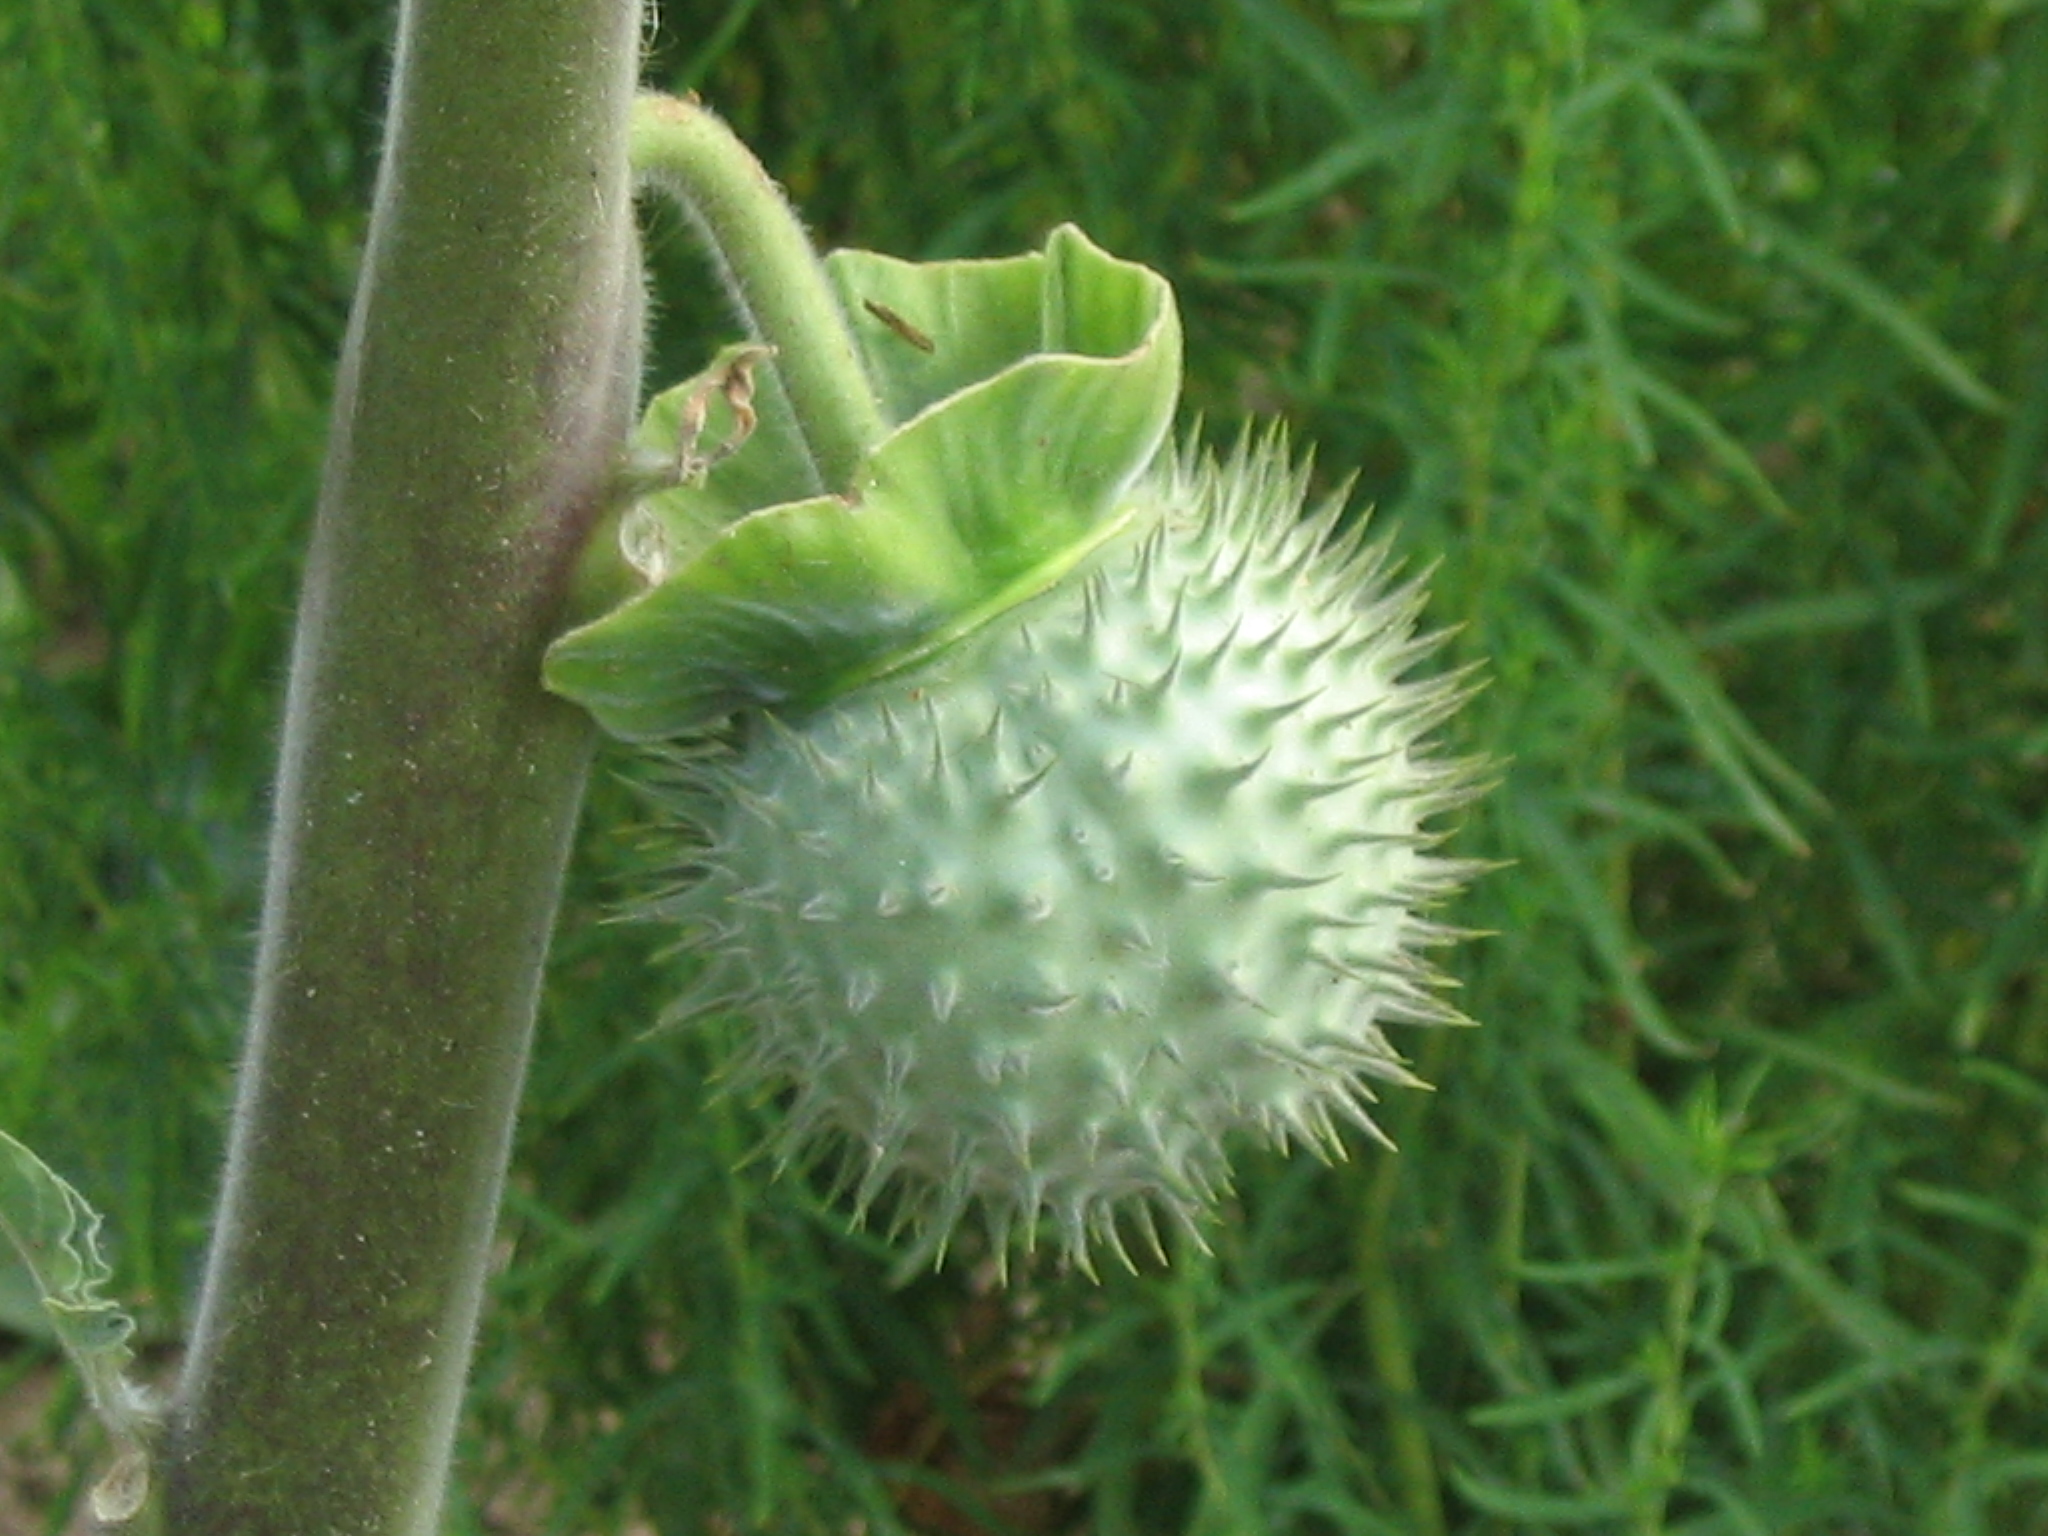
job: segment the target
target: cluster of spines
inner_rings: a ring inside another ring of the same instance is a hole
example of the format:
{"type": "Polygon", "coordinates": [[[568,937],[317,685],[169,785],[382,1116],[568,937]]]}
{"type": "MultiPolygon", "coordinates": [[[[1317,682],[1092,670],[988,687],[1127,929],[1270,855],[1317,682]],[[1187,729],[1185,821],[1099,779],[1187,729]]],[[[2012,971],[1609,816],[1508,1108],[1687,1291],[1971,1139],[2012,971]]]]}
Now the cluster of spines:
{"type": "Polygon", "coordinates": [[[1162,514],[1130,545],[1078,576],[1079,594],[1056,595],[965,643],[926,672],[883,681],[798,722],[756,719],[744,750],[691,776],[719,806],[692,880],[658,908],[689,923],[715,956],[699,999],[734,1006],[754,1024],[735,1081],[795,1090],[777,1145],[782,1160],[806,1162],[836,1144],[859,1212],[893,1190],[893,1217],[935,1254],[971,1205],[983,1207],[997,1254],[1050,1215],[1070,1256],[1086,1267],[1093,1246],[1126,1258],[1120,1216],[1157,1250],[1156,1208],[1193,1236],[1229,1180],[1220,1138],[1233,1126],[1340,1154],[1339,1117],[1378,1137],[1367,1079],[1414,1084],[1379,1023],[1462,1023],[1422,952],[1457,935],[1422,915],[1473,871],[1430,852],[1440,835],[1423,824],[1477,792],[1474,764],[1431,760],[1423,740],[1470,692],[1465,674],[1406,680],[1443,640],[1416,634],[1423,582],[1396,585],[1360,527],[1340,531],[1341,496],[1304,518],[1306,471],[1270,440],[1243,444],[1225,463],[1178,454],[1150,490],[1162,514]],[[1249,932],[1251,954],[1225,958],[1235,928],[1249,932]]]}

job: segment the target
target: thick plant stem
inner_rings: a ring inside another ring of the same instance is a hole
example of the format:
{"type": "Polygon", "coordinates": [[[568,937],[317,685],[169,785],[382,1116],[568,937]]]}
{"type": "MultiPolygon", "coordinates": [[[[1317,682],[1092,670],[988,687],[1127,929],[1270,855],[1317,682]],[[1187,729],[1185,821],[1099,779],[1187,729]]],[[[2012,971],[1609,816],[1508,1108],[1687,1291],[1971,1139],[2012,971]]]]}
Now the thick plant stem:
{"type": "Polygon", "coordinates": [[[764,366],[764,420],[786,405],[794,430],[791,459],[807,467],[806,483],[789,486],[789,499],[846,490],[858,465],[889,429],[836,299],[802,224],[750,150],[710,111],[692,100],[650,94],[641,99],[634,114],[633,162],[647,181],[679,202],[714,257],[735,305],[754,337],[775,350],[764,366]]]}
{"type": "Polygon", "coordinates": [[[627,146],[640,17],[636,0],[405,0],[385,156],[338,389],[293,658],[253,1008],[214,1247],[166,1448],[164,1526],[176,1536],[424,1536],[436,1529],[548,939],[592,743],[586,719],[538,688],[538,668],[579,546],[616,471],[635,402],[640,324],[627,146]]]}

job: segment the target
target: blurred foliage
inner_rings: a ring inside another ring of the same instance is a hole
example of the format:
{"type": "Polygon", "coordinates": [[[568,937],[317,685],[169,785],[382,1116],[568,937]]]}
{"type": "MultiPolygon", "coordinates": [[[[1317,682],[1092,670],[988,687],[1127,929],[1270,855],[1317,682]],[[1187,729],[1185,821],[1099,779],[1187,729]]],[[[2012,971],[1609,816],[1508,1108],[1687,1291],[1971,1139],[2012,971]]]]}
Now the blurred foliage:
{"type": "MultiPolygon", "coordinates": [[[[805,1185],[746,1160],[764,1110],[707,1095],[716,1040],[642,1034],[683,978],[650,934],[600,919],[652,875],[629,791],[601,782],[554,968],[479,1375],[466,1530],[991,1533],[2048,1532],[2048,486],[2048,7],[2022,0],[789,0],[673,3],[650,33],[652,80],[702,91],[755,144],[826,240],[923,257],[1020,251],[1063,218],[1174,279],[1189,321],[1190,403],[1224,436],[1246,412],[1285,414],[1415,559],[1437,562],[1435,612],[1494,681],[1453,733],[1505,766],[1456,851],[1511,860],[1450,916],[1494,933],[1453,956],[1480,1031],[1410,1037],[1436,1092],[1388,1102],[1402,1150],[1333,1169],[1252,1153],[1215,1253],[1093,1286],[1036,1263],[1001,1292],[972,1259],[893,1291],[885,1253],[805,1185]]],[[[364,0],[30,0],[0,17],[0,1118],[110,1212],[127,1286],[173,1328],[210,1192],[257,894],[266,770],[295,569],[373,157],[385,8],[364,0]]],[[[728,328],[675,221],[656,215],[657,379],[691,373],[728,328]]]]}
{"type": "Polygon", "coordinates": [[[339,342],[368,189],[366,136],[385,20],[357,7],[233,8],[171,0],[79,6],[37,1],[0,10],[0,1119],[90,1191],[125,1245],[124,1281],[165,1327],[204,1222],[260,878],[263,797],[301,536],[315,485],[330,362],[339,342]]]}

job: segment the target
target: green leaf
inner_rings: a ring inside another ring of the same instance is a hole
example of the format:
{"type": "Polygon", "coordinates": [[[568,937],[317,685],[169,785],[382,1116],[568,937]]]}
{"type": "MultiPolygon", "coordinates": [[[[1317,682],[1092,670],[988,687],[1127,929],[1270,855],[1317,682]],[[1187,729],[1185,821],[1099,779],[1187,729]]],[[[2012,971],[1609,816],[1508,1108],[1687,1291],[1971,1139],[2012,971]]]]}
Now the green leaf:
{"type": "Polygon", "coordinates": [[[1234,223],[1258,223],[1314,203],[1370,167],[1399,161],[1410,150],[1419,129],[1414,122],[1400,119],[1364,124],[1302,168],[1251,197],[1227,207],[1223,216],[1234,223]]]}
{"type": "Polygon", "coordinates": [[[112,1274],[96,1243],[101,1220],[78,1192],[17,1140],[0,1131],[0,1228],[41,1300],[55,1336],[82,1377],[90,1400],[117,1446],[116,1464],[93,1492],[94,1514],[102,1522],[119,1523],[133,1517],[148,1495],[146,1439],[156,1419],[146,1395],[124,1374],[133,1354],[127,1344],[136,1324],[118,1305],[96,1294],[112,1274]]]}
{"type": "Polygon", "coordinates": [[[1787,226],[1753,215],[1751,222],[1758,227],[1767,249],[1820,289],[1826,291],[1889,336],[1909,358],[1963,402],[1987,413],[2005,413],[2008,404],[1925,322],[1911,312],[1901,300],[1843,257],[1808,240],[1787,226]]]}
{"type": "Polygon", "coordinates": [[[1961,1111],[1957,1099],[1926,1086],[1901,1080],[1867,1063],[1858,1053],[1811,1039],[1822,1020],[1810,1018],[1802,1035],[1775,1031],[1737,1021],[1723,1024],[1721,1032],[1731,1039],[1740,1039],[1776,1056],[1828,1077],[1849,1090],[1896,1109],[1918,1114],[1955,1115],[1961,1111]]]}
{"type": "Polygon", "coordinates": [[[1622,1492],[1602,1490],[1583,1494],[1558,1494],[1540,1490],[1519,1488],[1487,1478],[1456,1464],[1449,1468],[1449,1478],[1461,1496],[1484,1513],[1501,1518],[1526,1523],[1526,1527],[1608,1525],[1628,1515],[1632,1501],[1622,1492]]]}
{"type": "Polygon", "coordinates": [[[1617,359],[1626,386],[1645,403],[1657,409],[1694,438],[1704,452],[1751,493],[1763,510],[1784,522],[1796,521],[1794,514],[1748,448],[1718,423],[1712,414],[1681,390],[1628,357],[1617,359]]]}
{"type": "Polygon", "coordinates": [[[1744,240],[1747,222],[1734,177],[1712,139],[1682,98],[1656,72],[1646,70],[1634,80],[1640,95],[1665,122],[1693,170],[1698,187],[1730,241],[1744,240]]]}
{"type": "Polygon", "coordinates": [[[1645,612],[1628,612],[1586,587],[1557,572],[1547,572],[1544,580],[1580,615],[1630,652],[1685,719],[1697,748],[1745,807],[1755,825],[1791,854],[1802,857],[1811,852],[1804,837],[1767,788],[1766,780],[1816,814],[1828,812],[1828,801],[1750,725],[1709,672],[1696,647],[1660,616],[1645,612]]]}
{"type": "Polygon", "coordinates": [[[1682,1266],[1683,1255],[1673,1251],[1658,1251],[1616,1258],[1601,1258],[1566,1261],[1518,1260],[1512,1269],[1516,1278],[1535,1284],[1602,1287],[1645,1278],[1667,1276],[1682,1266]]]}
{"type": "Polygon", "coordinates": [[[1631,1363],[1620,1372],[1549,1392],[1524,1393],[1472,1408],[1465,1417],[1473,1425],[1490,1428],[1517,1428],[1575,1420],[1591,1412],[1648,1391],[1652,1385],[1638,1363],[1631,1363]]]}
{"type": "MultiPolygon", "coordinates": [[[[1973,549],[1973,562],[1980,571],[1995,568],[2038,482],[2039,469],[2048,453],[2048,346],[2038,330],[2027,337],[2024,379],[2009,430],[2003,435],[1973,549]]],[[[2034,53],[2048,59],[2048,48],[2036,48],[2034,53]]]]}
{"type": "Polygon", "coordinates": [[[1625,912],[1618,910],[1572,837],[1539,796],[1517,795],[1512,801],[1517,822],[1535,856],[1547,865],[1567,896],[1586,939],[1645,1041],[1674,1056],[1699,1056],[1706,1048],[1686,1036],[1675,1024],[1641,975],[1643,946],[1634,933],[1625,912]]]}
{"type": "Polygon", "coordinates": [[[1703,1166],[1698,1147],[1682,1120],[1648,1091],[1636,1077],[1604,1056],[1576,1042],[1559,1042],[1555,1051],[1563,1081],[1586,1114],[1601,1126],[1616,1155],[1680,1220],[1688,1222],[1720,1196],[1713,1170],[1703,1166]]]}
{"type": "Polygon", "coordinates": [[[607,730],[627,740],[674,739],[746,706],[807,707],[943,646],[1044,588],[1146,507],[1127,493],[1163,442],[1179,392],[1180,334],[1170,288],[1153,272],[1109,257],[1067,226],[1036,257],[922,266],[842,252],[830,268],[843,296],[863,307],[849,316],[878,392],[909,420],[876,446],[844,493],[753,509],[705,540],[699,530],[729,516],[760,469],[748,443],[693,487],[660,497],[625,521],[628,554],[655,583],[607,615],[567,633],[550,649],[543,673],[548,687],[590,709],[607,730]]]}

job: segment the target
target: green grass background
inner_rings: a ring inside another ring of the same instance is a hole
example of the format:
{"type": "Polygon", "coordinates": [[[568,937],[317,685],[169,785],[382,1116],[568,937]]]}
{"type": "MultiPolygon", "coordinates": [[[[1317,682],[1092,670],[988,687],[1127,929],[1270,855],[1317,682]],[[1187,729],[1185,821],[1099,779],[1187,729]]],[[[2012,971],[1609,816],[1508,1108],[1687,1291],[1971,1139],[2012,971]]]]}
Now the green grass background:
{"type": "MultiPolygon", "coordinates": [[[[1285,415],[1436,583],[1432,613],[1492,683],[1448,735],[1504,765],[1453,851],[1509,861],[1449,915],[1493,934],[1452,957],[1479,1030],[1407,1037],[1436,1093],[1389,1099],[1398,1157],[1364,1147],[1335,1170],[1251,1150],[1214,1254],[1096,1285],[1029,1263],[1003,1292],[971,1260],[892,1291],[886,1253],[807,1187],[745,1160],[766,1109],[707,1096],[716,1039],[641,1034],[684,978],[655,933],[604,920],[649,877],[640,803],[608,771],[596,791],[546,1000],[454,1530],[865,1533],[1953,1533],[2048,1533],[2048,187],[2048,6],[2020,0],[671,0],[650,32],[653,81],[701,90],[754,143],[826,241],[925,257],[1024,250],[1065,218],[1175,281],[1189,326],[1189,404],[1222,437],[1245,415],[1285,415]]],[[[173,1337],[204,1232],[251,953],[274,717],[327,392],[367,204],[390,15],[371,0],[28,0],[0,9],[0,1117],[107,1210],[124,1288],[173,1337]]],[[[675,220],[657,215],[657,380],[690,373],[728,329],[675,220]]]]}

